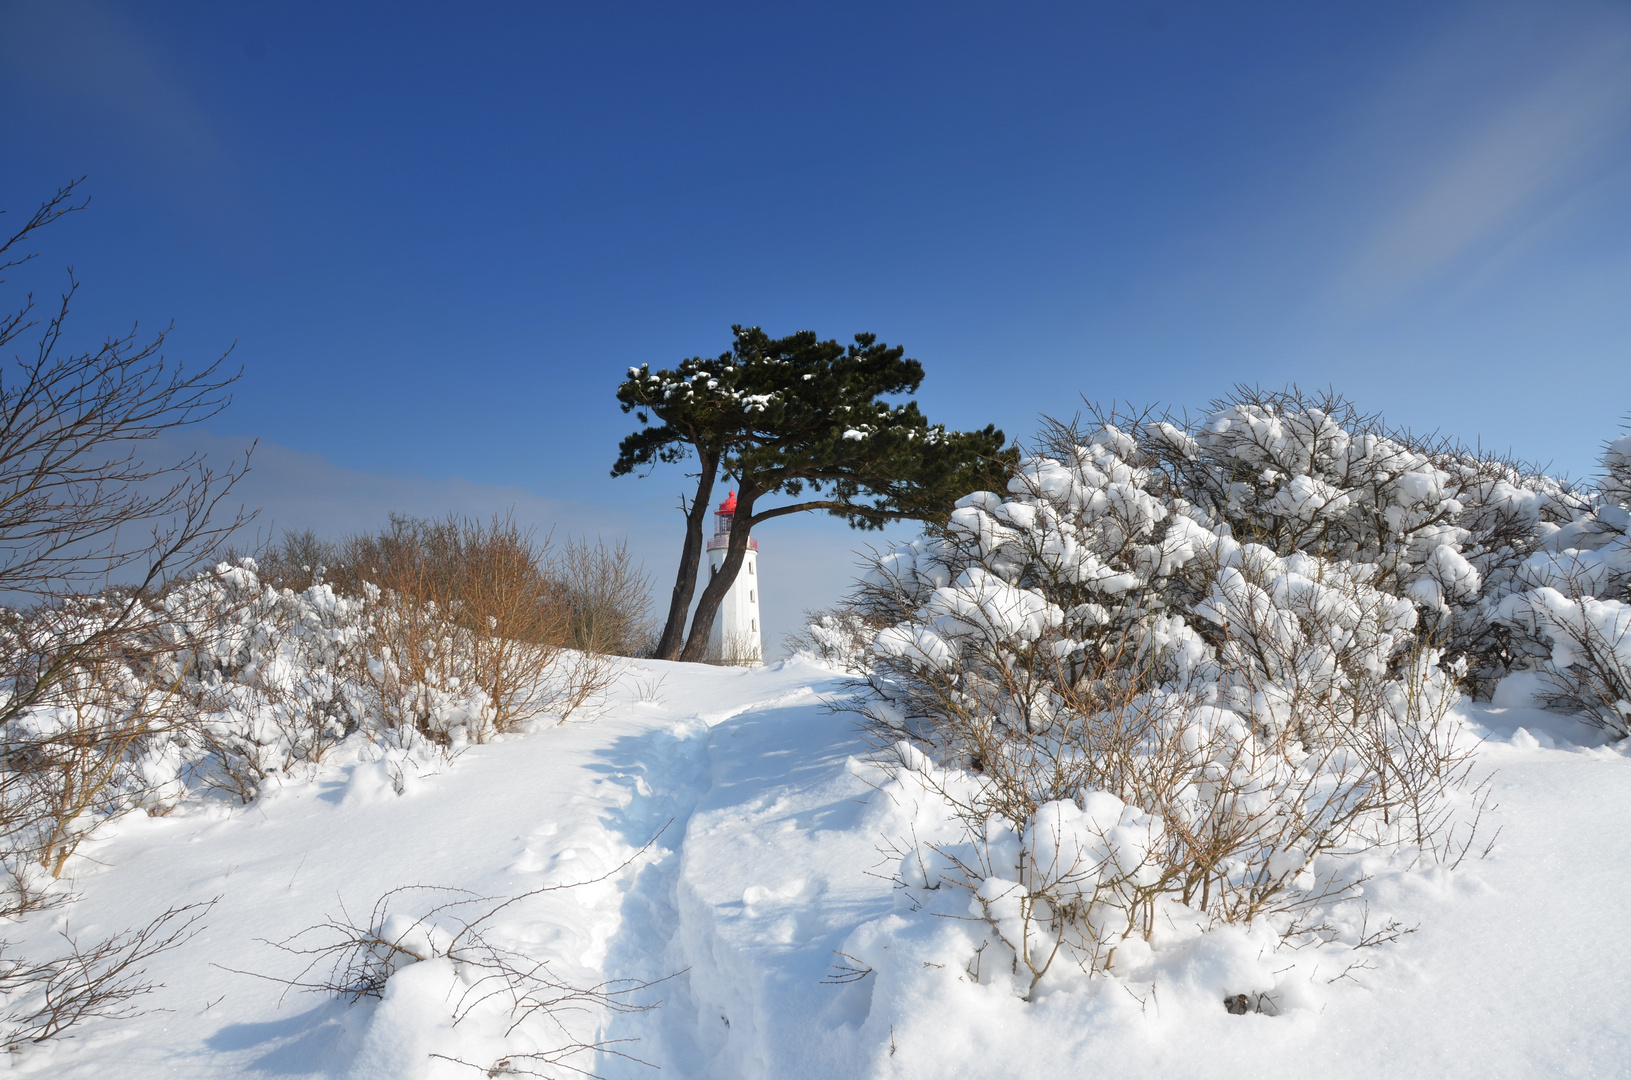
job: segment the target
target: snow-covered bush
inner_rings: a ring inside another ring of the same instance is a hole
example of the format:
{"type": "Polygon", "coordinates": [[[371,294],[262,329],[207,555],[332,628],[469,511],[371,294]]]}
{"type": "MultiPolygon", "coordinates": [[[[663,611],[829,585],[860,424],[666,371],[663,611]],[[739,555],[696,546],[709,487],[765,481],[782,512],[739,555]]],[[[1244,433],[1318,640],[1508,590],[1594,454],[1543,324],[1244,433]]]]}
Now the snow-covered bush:
{"type": "Polygon", "coordinates": [[[1209,521],[1226,523],[1236,538],[1265,545],[1282,557],[1298,552],[1366,566],[1370,584],[1412,601],[1421,623],[1418,633],[1455,661],[1466,661],[1457,678],[1470,692],[1487,693],[1499,679],[1538,651],[1492,621],[1494,599],[1520,587],[1517,568],[1556,535],[1591,512],[1592,499],[1573,486],[1507,459],[1391,430],[1338,397],[1241,390],[1189,424],[1129,417],[1139,453],[1161,474],[1163,485],[1209,521]]]}
{"type": "Polygon", "coordinates": [[[900,877],[908,889],[957,884],[971,892],[970,912],[988,922],[1031,988],[1063,957],[1091,972],[1147,949],[1157,923],[1183,914],[1217,924],[1267,919],[1289,934],[1298,914],[1344,895],[1357,882],[1356,855],[1372,850],[1452,862],[1469,849],[1471,820],[1453,812],[1472,775],[1471,742],[1450,710],[1464,686],[1478,688],[1527,656],[1500,618],[1499,599],[1527,586],[1522,572],[1544,545],[1593,516],[1590,497],[1508,463],[1391,434],[1339,401],[1243,392],[1187,425],[1148,417],[1105,417],[1086,431],[1058,424],[1015,472],[1005,493],[975,492],[960,500],[944,525],[880,555],[852,602],[859,620],[884,626],[871,641],[865,710],[894,744],[897,772],[955,814],[961,832],[905,850],[900,877]]]}
{"type": "Polygon", "coordinates": [[[13,911],[39,901],[83,841],[105,822],[136,810],[165,814],[194,790],[221,789],[248,803],[274,777],[309,769],[349,738],[359,753],[423,759],[551,715],[562,718],[583,707],[616,676],[610,657],[564,648],[569,612],[553,584],[538,571],[538,551],[508,523],[462,526],[447,560],[398,560],[381,578],[390,588],[363,581],[356,596],[342,596],[319,578],[300,591],[266,585],[253,558],[221,563],[151,597],[117,592],[75,597],[0,617],[0,645],[13,662],[7,694],[31,696],[0,729],[0,858],[13,911]],[[450,566],[460,575],[451,583],[437,571],[450,566]],[[85,642],[64,654],[62,641],[85,642]]]}
{"type": "Polygon", "coordinates": [[[962,886],[1034,987],[1060,957],[1091,972],[1138,955],[1172,907],[1224,924],[1287,916],[1341,896],[1356,881],[1350,856],[1380,847],[1410,846],[1420,857],[1453,859],[1471,839],[1446,820],[1447,800],[1469,775],[1469,744],[1447,711],[1457,695],[1449,678],[1398,633],[1410,620],[1410,605],[1330,573],[1303,578],[1266,553],[1225,546],[1224,562],[1191,619],[1210,624],[1215,644],[1177,616],[1151,618],[1147,639],[1092,656],[1066,634],[1062,606],[974,570],[931,594],[918,625],[903,624],[879,634],[868,713],[936,754],[937,763],[901,740],[893,750],[911,781],[963,822],[962,835],[904,854],[901,879],[910,887],[962,886]]]}
{"type": "Polygon", "coordinates": [[[70,597],[23,612],[7,611],[0,627],[0,645],[11,673],[4,685],[9,717],[0,727],[0,862],[5,871],[5,911],[21,910],[39,900],[83,840],[102,822],[139,809],[161,814],[174,806],[187,790],[182,777],[193,724],[213,700],[197,678],[196,655],[200,643],[191,628],[176,624],[162,608],[117,590],[98,595],[70,597]]]}
{"type": "Polygon", "coordinates": [[[862,675],[870,669],[870,646],[877,633],[885,625],[868,619],[851,603],[842,603],[827,609],[804,612],[804,628],[802,632],[788,635],[784,643],[789,652],[807,654],[832,667],[851,674],[862,675]]]}
{"type": "MultiPolygon", "coordinates": [[[[1052,423],[1006,497],[974,493],[959,506],[945,530],[883,555],[877,573],[912,585],[911,561],[940,544],[939,572],[962,573],[971,563],[945,541],[964,535],[1001,575],[1004,549],[1035,541],[1029,573],[1075,625],[1071,633],[1122,649],[1142,615],[1191,610],[1215,584],[1194,572],[1215,561],[1194,556],[1215,546],[1214,535],[1277,558],[1312,558],[1414,608],[1414,624],[1400,630],[1422,648],[1433,649],[1461,689],[1483,697],[1507,674],[1545,666],[1556,636],[1543,614],[1510,597],[1550,586],[1566,597],[1616,601],[1626,590],[1625,492],[1631,489],[1631,451],[1623,438],[1609,447],[1599,496],[1506,459],[1390,431],[1338,398],[1242,391],[1186,423],[1143,415],[1105,415],[1087,432],[1052,423]],[[1062,529],[1050,523],[1064,510],[1078,515],[1062,529]]],[[[854,610],[863,624],[897,625],[922,600],[908,589],[893,603],[874,588],[854,610]]],[[[1600,640],[1582,641],[1575,655],[1607,655],[1600,640]]],[[[1150,648],[1153,625],[1134,634],[1141,650],[1150,648]]]]}
{"type": "Polygon", "coordinates": [[[613,665],[607,652],[640,635],[639,616],[645,593],[644,579],[628,567],[626,548],[569,544],[564,559],[550,561],[548,548],[510,518],[429,520],[396,516],[387,531],[326,546],[307,536],[290,537],[274,559],[279,576],[299,579],[310,571],[319,583],[331,575],[348,596],[363,599],[362,630],[368,660],[361,678],[372,696],[372,709],[389,729],[411,729],[441,744],[478,742],[547,714],[565,715],[578,709],[611,683],[613,665]]]}
{"type": "Polygon", "coordinates": [[[550,581],[538,572],[538,552],[509,523],[465,524],[445,559],[397,556],[378,576],[383,585],[362,581],[358,597],[343,597],[321,581],[298,593],[261,585],[254,559],[220,567],[212,580],[195,582],[197,590],[219,589],[225,596],[202,605],[231,613],[210,639],[214,649],[200,664],[202,682],[226,687],[226,706],[210,717],[210,739],[220,761],[233,760],[236,772],[283,771],[296,762],[319,762],[326,750],[352,731],[377,739],[419,738],[444,747],[481,742],[548,714],[565,718],[605,685],[612,671],[608,657],[564,648],[568,612],[550,581]],[[455,565],[457,578],[449,581],[444,566],[455,565]]]}
{"type": "Polygon", "coordinates": [[[1507,629],[1516,639],[1539,643],[1537,665],[1549,690],[1546,696],[1550,704],[1577,713],[1619,738],[1631,733],[1631,438],[1628,434],[1609,444],[1604,455],[1600,499],[1591,510],[1548,536],[1543,544],[1514,570],[1515,588],[1493,605],[1492,622],[1507,629]]]}
{"type": "Polygon", "coordinates": [[[1091,426],[1052,424],[1001,492],[972,492],[920,538],[880,553],[847,605],[810,621],[809,641],[865,679],[861,706],[882,736],[901,797],[926,800],[958,828],[904,841],[898,878],[923,906],[945,884],[967,891],[968,914],[987,923],[1024,994],[1061,966],[1093,972],[1139,962],[1162,924],[1264,924],[1292,936],[1359,883],[1361,854],[1452,863],[1468,852],[1482,799],[1454,703],[1463,692],[1487,693],[1510,672],[1540,671],[1551,701],[1623,737],[1631,724],[1631,436],[1609,445],[1597,494],[1501,459],[1391,431],[1337,398],[1243,391],[1185,422],[1147,415],[1099,415],[1091,426]]]}
{"type": "Polygon", "coordinates": [[[24,612],[6,612],[4,646],[20,673],[8,689],[36,699],[0,728],[0,850],[13,906],[25,907],[39,897],[82,843],[102,824],[129,812],[167,813],[196,787],[227,787],[247,802],[269,774],[314,761],[360,721],[362,704],[352,682],[360,647],[359,604],[338,599],[321,586],[300,595],[261,589],[251,562],[198,573],[156,597],[110,593],[69,598],[24,612]],[[57,665],[44,693],[29,665],[57,665]],[[64,656],[61,641],[87,642],[64,656]]]}
{"type": "Polygon", "coordinates": [[[327,584],[314,584],[300,592],[264,586],[253,560],[242,560],[193,579],[167,606],[175,625],[188,627],[202,648],[194,661],[198,684],[212,695],[211,707],[200,711],[192,743],[206,755],[194,770],[200,782],[229,790],[245,802],[254,797],[268,777],[317,763],[350,732],[366,729],[375,714],[367,689],[370,603],[378,599],[377,591],[357,600],[340,597],[327,584]]]}

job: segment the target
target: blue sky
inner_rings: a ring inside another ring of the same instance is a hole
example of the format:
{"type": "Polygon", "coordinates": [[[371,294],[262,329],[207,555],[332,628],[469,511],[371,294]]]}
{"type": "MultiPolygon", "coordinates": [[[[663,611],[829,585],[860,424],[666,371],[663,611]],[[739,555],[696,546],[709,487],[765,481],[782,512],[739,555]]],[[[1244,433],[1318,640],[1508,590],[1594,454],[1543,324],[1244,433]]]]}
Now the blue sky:
{"type": "MultiPolygon", "coordinates": [[[[51,291],[71,262],[84,283],[71,328],[87,342],[129,325],[177,323],[170,355],[200,361],[230,346],[247,371],[235,404],[196,439],[218,450],[263,440],[247,495],[276,527],[364,528],[395,510],[483,512],[509,505],[544,527],[628,534],[659,579],[671,575],[680,473],[611,481],[608,469],[628,422],[612,395],[626,366],[723,351],[733,321],[841,337],[866,329],[907,348],[929,371],[920,399],[931,419],[1028,435],[1040,413],[1071,414],[1086,397],[1198,407],[1237,381],[1335,387],[1402,424],[1454,434],[1583,476],[1631,406],[1631,7],[1624,3],[929,5],[300,5],[0,2],[0,208],[24,212],[64,180],[86,173],[93,206],[42,236],[43,259],[13,283],[51,291]]],[[[775,635],[841,588],[857,537],[836,523],[793,521],[766,527],[766,571],[780,552],[791,573],[780,598],[766,579],[766,625],[775,635]]]]}

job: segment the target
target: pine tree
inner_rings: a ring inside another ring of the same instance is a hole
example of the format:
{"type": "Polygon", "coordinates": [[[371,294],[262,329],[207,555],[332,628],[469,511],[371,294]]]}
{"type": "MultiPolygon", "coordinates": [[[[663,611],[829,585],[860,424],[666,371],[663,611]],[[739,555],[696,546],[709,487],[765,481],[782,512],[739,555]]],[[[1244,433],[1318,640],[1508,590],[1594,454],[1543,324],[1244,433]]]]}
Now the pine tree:
{"type": "Polygon", "coordinates": [[[698,488],[687,506],[682,496],[687,525],[682,555],[668,614],[656,653],[657,658],[673,659],[679,655],[703,549],[705,520],[720,462],[731,442],[729,437],[745,425],[747,410],[734,388],[738,372],[730,351],[713,360],[694,356],[674,368],[651,372],[648,365],[629,369],[629,378],[616,391],[623,412],[635,411],[642,428],[624,438],[611,474],[618,477],[658,463],[676,463],[695,453],[698,463],[698,488]],[[653,415],[660,423],[652,425],[653,415]]]}
{"type": "Polygon", "coordinates": [[[704,656],[713,620],[745,557],[750,530],[768,520],[800,512],[823,511],[846,519],[853,528],[877,528],[899,519],[934,520],[944,516],[963,492],[1000,485],[1014,454],[996,427],[962,433],[929,423],[914,402],[894,406],[880,398],[916,392],[924,376],[921,364],[868,334],[858,334],[848,348],[807,330],[774,340],[758,328],[735,326],[733,350],[709,361],[695,357],[672,369],[631,368],[617,395],[625,411],[635,411],[644,427],[623,439],[613,476],[697,454],[698,489],[687,507],[687,536],[658,658],[697,661],[704,656]],[[700,566],[704,521],[715,480],[721,472],[737,481],[737,505],[724,562],[705,587],[682,651],[680,637],[700,566]],[[760,501],[777,495],[793,500],[760,508],[760,501]]]}

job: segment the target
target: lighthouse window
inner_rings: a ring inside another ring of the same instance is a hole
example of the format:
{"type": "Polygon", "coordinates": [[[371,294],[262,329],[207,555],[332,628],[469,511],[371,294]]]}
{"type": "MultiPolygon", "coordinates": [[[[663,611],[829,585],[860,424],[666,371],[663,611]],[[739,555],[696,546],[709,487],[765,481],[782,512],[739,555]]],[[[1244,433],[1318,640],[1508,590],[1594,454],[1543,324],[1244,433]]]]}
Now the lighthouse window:
{"type": "Polygon", "coordinates": [[[756,633],[757,631],[757,625],[756,620],[750,620],[751,630],[756,633]]]}
{"type": "Polygon", "coordinates": [[[756,603],[756,595],[755,591],[750,589],[750,602],[756,603]]]}
{"type": "Polygon", "coordinates": [[[750,575],[754,575],[754,562],[751,560],[749,560],[748,565],[748,570],[750,575]]]}

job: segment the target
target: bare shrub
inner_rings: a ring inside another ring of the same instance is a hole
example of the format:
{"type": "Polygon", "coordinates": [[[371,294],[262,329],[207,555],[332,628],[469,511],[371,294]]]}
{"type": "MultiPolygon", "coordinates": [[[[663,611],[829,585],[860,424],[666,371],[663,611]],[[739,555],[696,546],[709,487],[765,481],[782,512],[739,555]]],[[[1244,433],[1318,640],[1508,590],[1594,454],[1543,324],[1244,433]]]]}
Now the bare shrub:
{"type": "MultiPolygon", "coordinates": [[[[634,679],[632,688],[634,700],[641,703],[659,705],[663,703],[665,699],[662,688],[668,676],[664,675],[654,679],[634,679]]],[[[649,670],[636,666],[636,671],[649,670]]]]}
{"type": "Polygon", "coordinates": [[[572,611],[568,639],[570,646],[583,652],[630,656],[649,656],[655,649],[655,624],[650,612],[650,577],[629,558],[626,541],[620,540],[610,548],[599,538],[592,546],[587,540],[569,540],[551,569],[565,592],[572,611]]]}
{"type": "Polygon", "coordinates": [[[565,656],[559,667],[550,713],[559,716],[562,723],[573,718],[593,720],[603,713],[609,691],[616,683],[621,673],[621,665],[614,656],[575,650],[565,656]]]}
{"type": "MultiPolygon", "coordinates": [[[[289,589],[298,593],[323,582],[334,583],[337,576],[343,575],[358,580],[347,559],[342,543],[332,543],[321,538],[311,529],[283,533],[281,543],[265,546],[253,554],[260,580],[275,589],[289,589]]],[[[242,554],[234,552],[227,556],[227,562],[237,562],[242,554]]],[[[349,595],[358,595],[354,588],[342,591],[349,595]]]]}
{"type": "Polygon", "coordinates": [[[406,886],[390,890],[376,900],[366,920],[356,920],[345,911],[282,941],[266,943],[306,961],[305,968],[289,979],[246,972],[297,989],[328,994],[353,1002],[382,996],[391,977],[405,966],[438,958],[451,961],[460,983],[447,1005],[455,1027],[479,1012],[499,1013],[507,1019],[506,1037],[533,1020],[545,1020],[564,1041],[548,1049],[510,1055],[486,1067],[488,1075],[515,1074],[556,1075],[535,1070],[552,1066],[591,1076],[574,1061],[584,1054],[607,1053],[637,1061],[617,1047],[628,1040],[581,1039],[572,1034],[574,1015],[641,1012],[657,1006],[635,1000],[654,984],[629,980],[607,980],[585,986],[574,985],[554,975],[548,963],[496,943],[487,932],[494,919],[504,910],[533,898],[607,880],[623,870],[640,854],[592,880],[545,886],[506,898],[483,896],[458,888],[406,886]]]}
{"type": "Polygon", "coordinates": [[[143,1012],[134,1002],[160,987],[145,978],[143,964],[160,954],[182,947],[203,929],[202,922],[217,900],[170,908],[140,929],[128,930],[85,948],[69,933],[62,934],[69,947],[67,953],[41,962],[6,955],[0,945],[0,996],[5,1002],[0,1020],[4,1049],[14,1054],[30,1043],[41,1043],[95,1019],[126,1019],[143,1012]]]}

